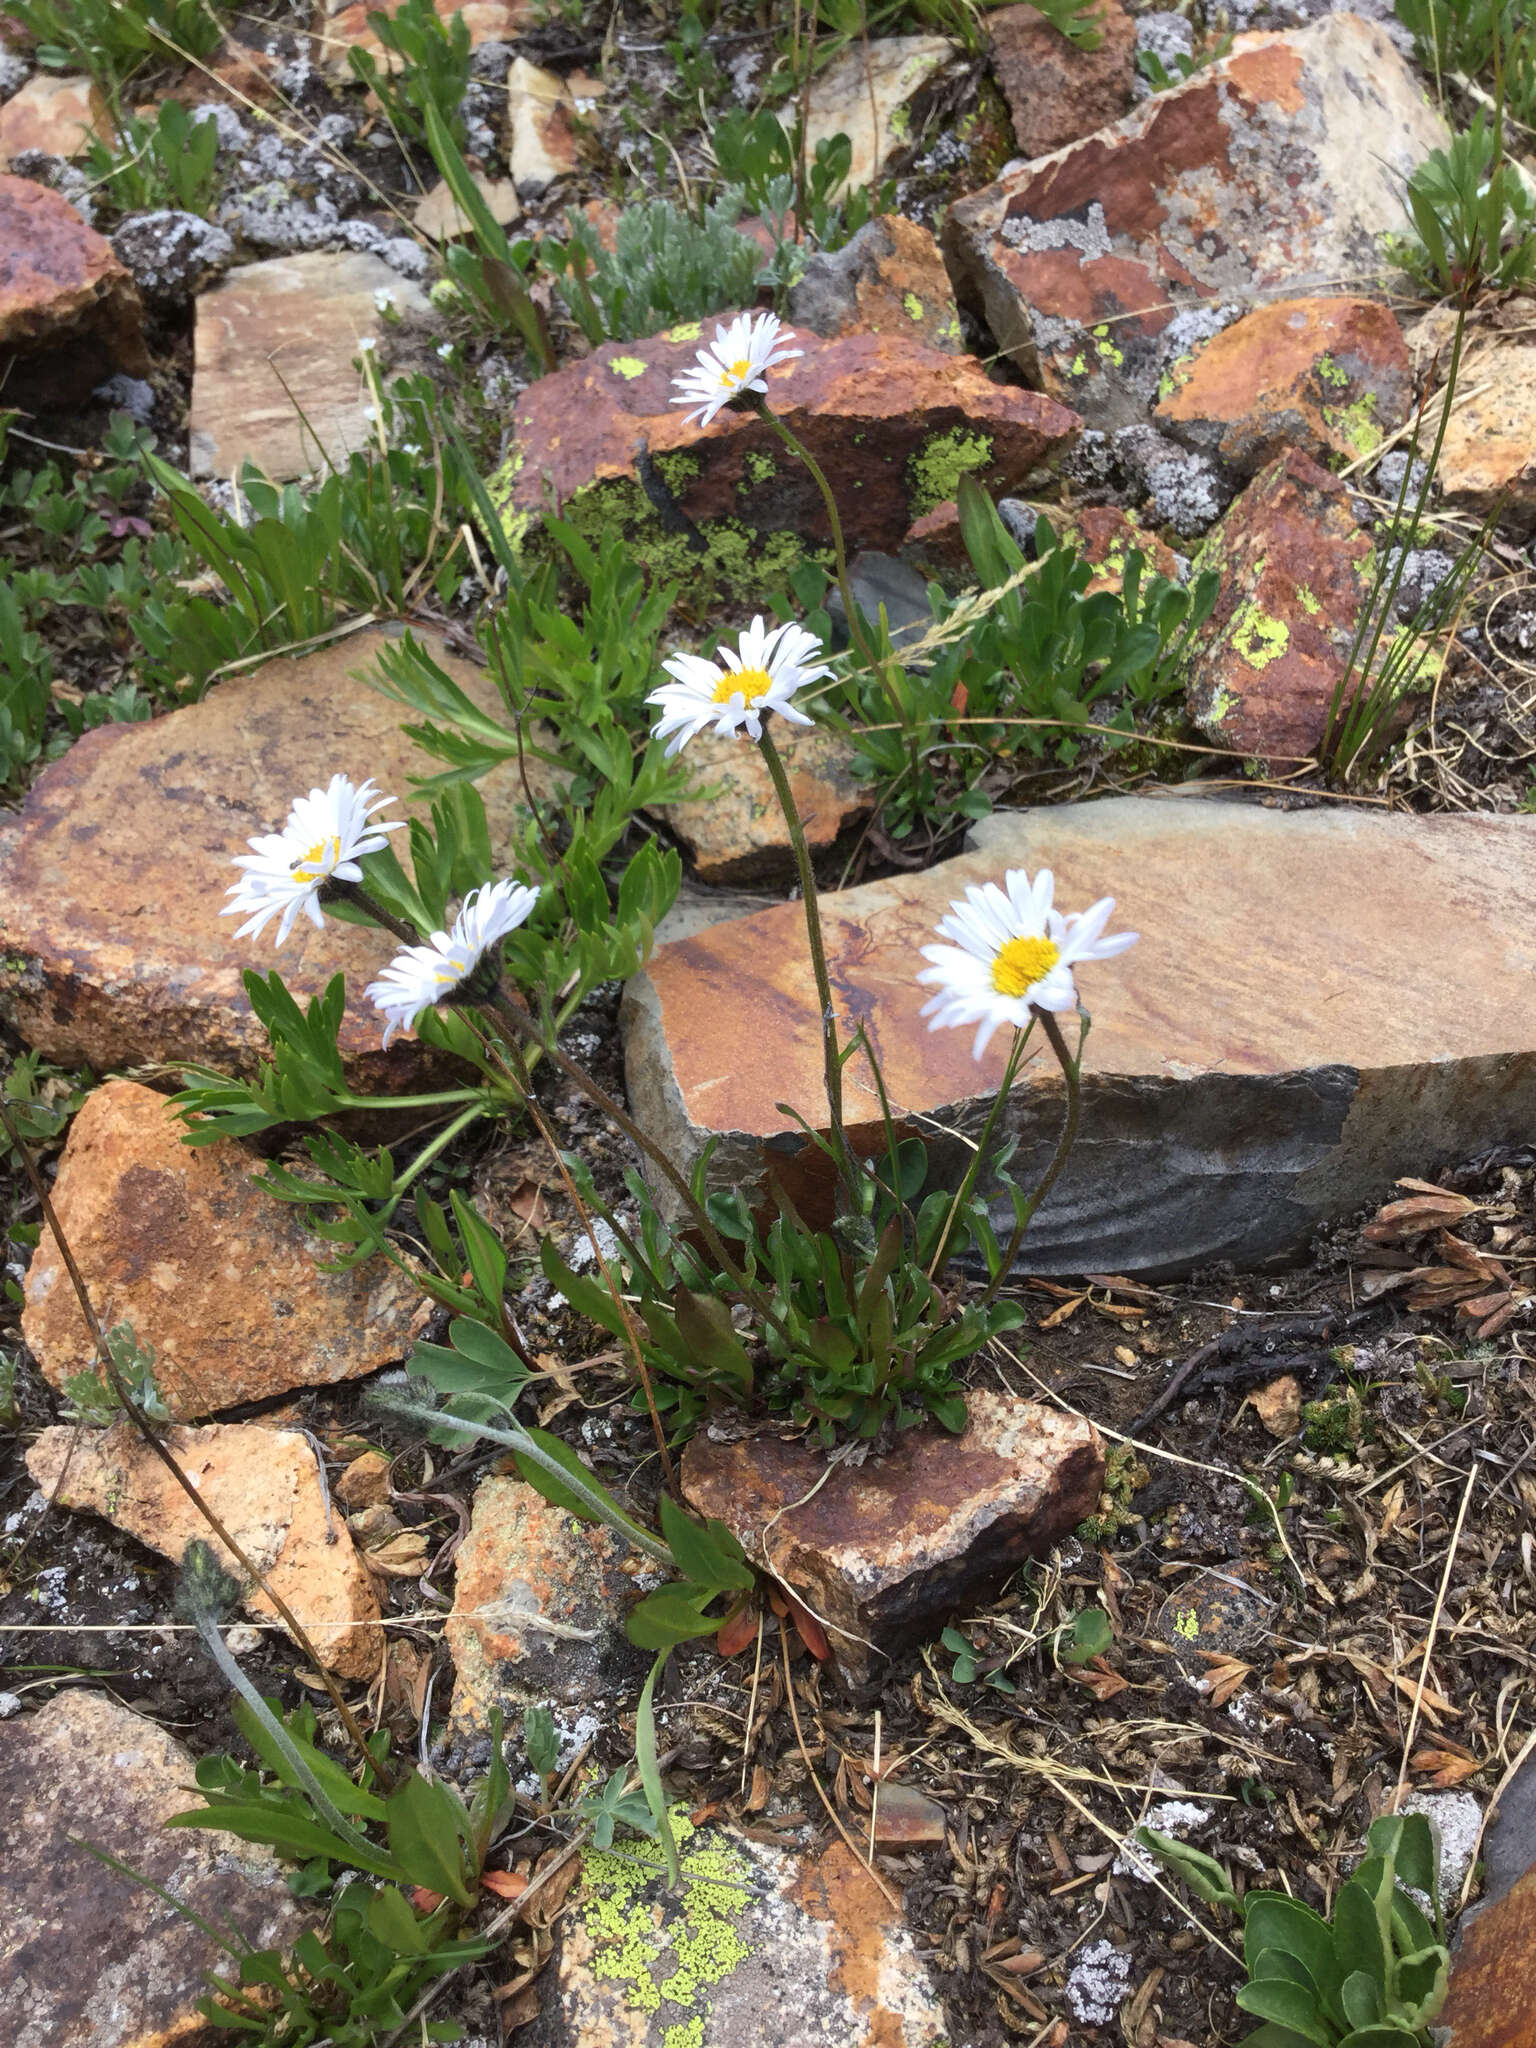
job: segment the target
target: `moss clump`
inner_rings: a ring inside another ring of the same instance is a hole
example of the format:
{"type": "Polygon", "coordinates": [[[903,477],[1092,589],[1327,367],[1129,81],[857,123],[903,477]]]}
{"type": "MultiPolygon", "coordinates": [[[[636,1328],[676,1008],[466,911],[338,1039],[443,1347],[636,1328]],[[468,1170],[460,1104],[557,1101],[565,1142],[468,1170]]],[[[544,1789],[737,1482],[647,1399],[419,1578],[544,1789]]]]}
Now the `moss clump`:
{"type": "Polygon", "coordinates": [[[1135,1492],[1150,1482],[1150,1469],[1130,1445],[1120,1445],[1111,1450],[1106,1457],[1104,1485],[1097,1512],[1078,1525],[1076,1534],[1084,1543],[1096,1546],[1108,1541],[1124,1526],[1136,1519],[1132,1507],[1132,1498],[1135,1492]]]}
{"type": "Polygon", "coordinates": [[[992,460],[993,437],[958,429],[931,435],[909,460],[912,516],[920,516],[956,497],[961,476],[985,468],[992,460]]]}
{"type": "Polygon", "coordinates": [[[701,473],[703,465],[700,457],[688,451],[675,451],[654,457],[655,469],[674,496],[679,495],[701,473]]]}

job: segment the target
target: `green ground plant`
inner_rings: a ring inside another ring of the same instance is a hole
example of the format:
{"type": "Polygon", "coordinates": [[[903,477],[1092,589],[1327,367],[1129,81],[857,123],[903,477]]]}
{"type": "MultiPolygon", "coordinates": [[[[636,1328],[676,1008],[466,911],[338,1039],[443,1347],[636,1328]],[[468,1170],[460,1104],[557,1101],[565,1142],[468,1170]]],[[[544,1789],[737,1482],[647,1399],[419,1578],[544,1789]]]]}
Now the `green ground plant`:
{"type": "Polygon", "coordinates": [[[84,166],[93,186],[109,205],[124,213],[167,207],[201,215],[208,214],[223,180],[217,161],[218,133],[213,121],[194,122],[179,102],[169,99],[150,122],[129,109],[120,109],[115,118],[112,145],[93,139],[84,166]]]}
{"type": "Polygon", "coordinates": [[[753,303],[764,266],[763,253],[752,239],[736,230],[745,208],[742,194],[731,190],[693,215],[664,199],[646,200],[624,208],[614,229],[614,250],[605,248],[594,224],[575,210],[568,212],[566,239],[547,238],[539,253],[572,320],[589,343],[643,338],[670,324],[697,321],[712,313],[753,303]]]}
{"type": "Polygon", "coordinates": [[[218,0],[12,0],[6,14],[35,42],[38,61],[50,69],[87,72],[114,101],[120,88],[147,60],[187,55],[206,60],[217,48],[223,32],[218,0]]]}
{"type": "Polygon", "coordinates": [[[1517,167],[1505,154],[1499,125],[1479,110],[1468,129],[1454,137],[1448,148],[1433,150],[1408,180],[1407,201],[1418,239],[1398,238],[1394,245],[1414,281],[1437,294],[1460,294],[1470,278],[1491,289],[1512,289],[1536,278],[1536,200],[1517,167]]]}
{"type": "Polygon", "coordinates": [[[1446,74],[1489,77],[1502,108],[1527,127],[1536,119],[1536,11],[1529,0],[1395,0],[1397,16],[1415,36],[1417,56],[1434,74],[1443,99],[1446,74]]]}
{"type": "Polygon", "coordinates": [[[460,107],[470,80],[472,50],[469,26],[463,14],[456,11],[446,22],[428,0],[406,0],[394,13],[370,12],[367,24],[387,55],[382,65],[369,49],[353,45],[346,54],[353,76],[375,95],[397,137],[408,143],[426,142],[429,108],[461,150],[467,138],[460,107]]]}

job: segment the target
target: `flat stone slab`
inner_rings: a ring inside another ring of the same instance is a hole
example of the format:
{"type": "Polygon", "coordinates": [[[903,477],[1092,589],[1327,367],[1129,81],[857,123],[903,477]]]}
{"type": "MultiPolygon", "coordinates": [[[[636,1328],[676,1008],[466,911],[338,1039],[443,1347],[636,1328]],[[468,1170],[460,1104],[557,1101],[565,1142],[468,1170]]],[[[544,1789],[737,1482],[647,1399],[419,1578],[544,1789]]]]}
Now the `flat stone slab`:
{"type": "Polygon", "coordinates": [[[1025,1559],[1042,1555],[1094,1510],[1105,1474],[1103,1443],[1091,1422],[1018,1398],[985,1390],[968,1396],[969,1424],[959,1436],[925,1425],[900,1432],[891,1450],[860,1465],[842,1464],[826,1479],[826,1458],[813,1443],[763,1435],[719,1443],[701,1431],[685,1446],[680,1477],[686,1500],[701,1516],[723,1520],[752,1559],[787,1584],[825,1627],[840,1665],[857,1678],[912,1641],[934,1636],[955,1611],[986,1596],[1025,1559]]]}
{"type": "MultiPolygon", "coordinates": [[[[343,1521],[327,1510],[314,1449],[305,1433],[250,1422],[172,1428],[164,1441],[200,1494],[299,1620],[326,1666],[341,1677],[369,1680],[377,1671],[384,1651],[377,1594],[343,1521]]],[[[66,1507],[91,1510],[175,1562],[194,1539],[206,1541],[228,1571],[243,1580],[241,1568],[132,1425],[123,1421],[104,1431],[59,1425],[43,1431],[26,1456],[33,1482],[66,1507]]],[[[277,1611],[265,1592],[251,1583],[242,1596],[247,1613],[264,1620],[274,1620],[277,1611]]]]}
{"type": "Polygon", "coordinates": [[[232,1925],[252,1947],[289,1946],[310,1922],[284,1884],[284,1867],[272,1852],[219,1831],[165,1829],[165,1819],[199,1805],[192,1754],[160,1726],[98,1691],[63,1689],[37,1712],[0,1724],[0,1829],[8,1848],[0,1869],[0,2032],[9,2048],[167,2048],[202,2040],[210,2033],[196,2009],[211,1969],[228,1970],[231,1961],[209,1936],[147,1887],[107,1868],[80,1845],[86,1841],[116,1856],[218,1928],[232,1925]]]}
{"type": "Polygon", "coordinates": [[[951,2040],[935,1976],[919,1955],[902,1913],[891,1905],[863,1863],[839,1840],[814,1861],[713,1828],[695,1829],[681,1809],[674,1816],[685,1883],[676,1895],[666,1889],[659,1845],[629,1839],[620,1852],[584,1851],[580,1880],[563,1915],[557,1955],[539,1982],[541,2009],[527,2039],[531,2048],[830,2048],[941,2048],[951,2040]]]}
{"type": "Polygon", "coordinates": [[[1096,427],[1120,427],[1142,421],[1165,368],[1199,336],[1178,315],[1373,275],[1382,267],[1376,238],[1408,226],[1402,193],[1408,175],[1449,133],[1380,25],[1337,13],[1298,32],[1243,35],[1232,52],[1184,84],[1152,95],[1122,120],[1004,177],[949,209],[943,237],[960,288],[977,298],[997,339],[1027,377],[1068,402],[1096,427]]]}
{"type": "MultiPolygon", "coordinates": [[[[293,799],[338,768],[397,796],[396,816],[427,809],[408,784],[440,767],[401,735],[402,708],[360,679],[389,635],[370,628],[299,659],[281,658],[214,687],[203,701],[147,723],[108,725],[86,735],[36,780],[21,811],[0,822],[0,1013],[50,1058],[104,1069],[153,1063],[251,1067],[267,1042],[241,984],[243,970],[278,968],[301,1004],[322,992],[333,973],[344,972],[350,1001],[341,1026],[341,1048],[356,1082],[402,1083],[421,1071],[422,1056],[411,1040],[382,1053],[380,1022],[362,992],[397,949],[391,936],[331,919],[318,932],[302,917],[279,953],[269,937],[236,940],[237,919],[218,915],[237,872],[230,864],[251,836],[280,829],[293,799]]],[[[509,858],[523,795],[515,762],[482,780],[494,851],[509,858]]],[[[489,710],[500,703],[484,674],[429,640],[432,657],[489,710]]]]}
{"type": "MultiPolygon", "coordinates": [[[[1021,1271],[1173,1273],[1214,1259],[1252,1260],[1294,1249],[1319,1221],[1378,1198],[1387,1183],[1527,1137],[1536,1115],[1530,996],[1536,967],[1536,820],[1519,816],[1413,817],[1337,807],[1285,814],[1245,802],[1131,797],[992,817],[974,828],[971,851],[920,875],[888,878],[822,899],[833,986],[845,1026],[862,1020],[877,1047],[896,1112],[976,1128],[1007,1059],[1001,1032],[978,1067],[967,1030],[929,1033],[920,1015],[919,950],[954,897],[1013,866],[1050,866],[1067,909],[1116,896],[1116,923],[1142,933],[1130,954],[1083,970],[1078,984],[1095,1020],[1086,1054],[1083,1128],[1078,1150],[1027,1237],[1021,1271]]],[[[819,1155],[773,1106],[788,1101],[815,1121],[823,1102],[816,1001],[799,905],[788,902],[661,947],[626,992],[622,1015],[631,1106],[686,1168],[716,1135],[709,1185],[763,1197],[770,1169],[820,1221],[828,1209],[819,1155]]],[[[1008,1121],[1020,1137],[1019,1178],[1043,1169],[1060,1128],[1061,1084],[1044,1049],[1016,1088],[1008,1121]]],[[[861,1059],[846,1068],[848,1112],[862,1147],[880,1145],[878,1102],[861,1059]]],[[[947,1179],[960,1171],[961,1147],[924,1122],[932,1169],[947,1179]]]]}
{"type": "Polygon", "coordinates": [[[90,78],[37,71],[0,109],[0,170],[26,151],[38,151],[67,160],[84,156],[95,139],[111,139],[114,130],[108,105],[99,88],[90,78]]]}
{"type": "MultiPolygon", "coordinates": [[[[1447,501],[1481,517],[1498,504],[1502,523],[1528,536],[1536,526],[1536,343],[1504,337],[1467,350],[1447,428],[1437,478],[1447,501]]],[[[1430,407],[1424,433],[1430,444],[1439,420],[1439,404],[1430,407]]]]}
{"type": "Polygon", "coordinates": [[[237,476],[247,459],[276,481],[287,481],[345,461],[371,440],[369,389],[355,363],[364,339],[376,339],[385,324],[375,294],[387,293],[401,313],[429,314],[425,293],[372,253],[320,251],[279,257],[235,269],[196,301],[195,360],[189,427],[190,472],[195,476],[237,476]]]}
{"type": "Polygon", "coordinates": [[[1536,1868],[1521,1877],[1505,1895],[1470,1922],[1452,1964],[1447,1999],[1436,2019],[1437,2029],[1446,2029],[1447,2048],[1530,2048],[1534,2039],[1531,1986],[1536,1979],[1536,1868]]]}
{"type": "MultiPolygon", "coordinates": [[[[516,401],[516,448],[491,485],[513,541],[522,545],[548,507],[592,537],[620,532],[644,569],[695,591],[722,581],[735,598],[782,587],[787,572],[809,555],[830,565],[830,535],[821,498],[809,474],[755,415],[725,410],[702,432],[673,401],[672,377],[693,364],[702,344],[734,316],[724,312],[641,341],[608,343],[529,386],[516,401]]],[[[914,518],[956,493],[960,475],[970,473],[996,494],[1016,491],[1075,439],[1081,425],[1074,413],[1041,393],[992,383],[978,362],[895,332],[848,332],[829,340],[796,328],[801,357],[767,373],[770,403],[824,468],[838,499],[849,550],[894,550],[914,518]]]]}
{"type": "MultiPolygon", "coordinates": [[[[170,1411],[182,1419],[368,1374],[407,1355],[418,1295],[398,1269],[379,1256],[341,1273],[318,1270],[327,1247],[305,1228],[298,1212],[255,1186],[260,1156],[235,1141],[191,1148],[164,1096],[130,1081],[113,1079],[90,1094],[70,1129],[53,1191],[55,1210],[104,1329],[126,1320],[155,1355],[155,1378],[170,1411]]],[[[49,1383],[58,1390],[70,1376],[96,1369],[94,1347],[50,1227],[44,1225],[26,1277],[23,1332],[49,1383]]]]}

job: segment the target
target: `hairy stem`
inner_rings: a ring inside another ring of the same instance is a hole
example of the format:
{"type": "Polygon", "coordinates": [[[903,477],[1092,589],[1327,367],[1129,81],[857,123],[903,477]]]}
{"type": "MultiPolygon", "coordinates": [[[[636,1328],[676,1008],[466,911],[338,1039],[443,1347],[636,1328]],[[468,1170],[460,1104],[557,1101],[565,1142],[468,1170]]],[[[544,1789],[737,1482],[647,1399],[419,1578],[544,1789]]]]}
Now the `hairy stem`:
{"type": "Polygon", "coordinates": [[[1032,1017],[1040,1022],[1064,1076],[1066,1092],[1066,1108],[1061,1134],[1048,1168],[1024,1204],[995,1276],[976,1305],[983,1312],[990,1304],[1006,1280],[1031,1221],[1063,1169],[1075,1142],[1080,1120],[1082,1049],[1087,1030],[1087,1018],[1083,1019],[1077,1054],[1070,1053],[1053,1013],[1032,1006],[1032,1017]]]}

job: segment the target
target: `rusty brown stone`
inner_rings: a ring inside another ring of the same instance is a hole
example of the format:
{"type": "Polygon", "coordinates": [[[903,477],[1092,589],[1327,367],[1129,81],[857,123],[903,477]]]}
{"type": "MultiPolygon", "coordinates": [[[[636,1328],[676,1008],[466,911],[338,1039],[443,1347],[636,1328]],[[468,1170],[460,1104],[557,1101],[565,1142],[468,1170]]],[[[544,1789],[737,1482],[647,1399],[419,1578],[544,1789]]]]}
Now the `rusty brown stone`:
{"type": "Polygon", "coordinates": [[[992,68],[1008,103],[1020,155],[1033,161],[1117,121],[1132,106],[1134,85],[1135,22],[1118,0],[1098,0],[1092,15],[1103,39],[1097,49],[1088,50],[1075,45],[1032,5],[1012,5],[987,14],[985,20],[992,47],[992,68]]]}
{"type": "Polygon", "coordinates": [[[130,274],[109,245],[60,194],[31,181],[0,174],[0,350],[13,356],[6,402],[54,403],[82,397],[115,369],[141,375],[149,366],[141,335],[142,311],[130,274]]]}
{"type": "MultiPolygon", "coordinates": [[[[723,739],[707,733],[690,744],[686,758],[700,795],[658,808],[656,813],[690,854],[699,881],[733,885],[785,880],[794,872],[794,857],[786,825],[760,750],[738,734],[723,739]]],[[[830,849],[841,833],[868,813],[871,785],[856,779],[851,770],[853,743],[828,729],[785,728],[780,749],[795,806],[813,853],[830,849]]]]}
{"type": "MultiPolygon", "coordinates": [[[[951,899],[1013,867],[1054,869],[1058,902],[1071,910],[1110,895],[1141,942],[1121,959],[1081,970],[1078,986],[1095,1022],[1086,1052],[1082,1143],[1025,1238],[1023,1269],[1039,1273],[1177,1271],[1221,1257],[1243,1263],[1295,1248],[1319,1222],[1377,1200],[1392,1179],[1513,1142],[1536,1121],[1536,1058],[1528,1034],[1530,976],[1536,973],[1536,818],[1391,815],[1338,808],[1284,814],[1244,803],[1118,798],[996,816],[972,828],[971,851],[917,875],[893,876],[821,898],[831,978],[844,1038],[858,1022],[873,1038],[901,1131],[925,1137],[935,1182],[952,1184],[970,1155],[945,1127],[976,1132],[1006,1063],[1001,1033],[977,1064],[969,1031],[927,1031],[915,972],[951,899]],[[1427,983],[1414,962],[1454,951],[1470,928],[1485,932],[1475,973],[1427,983]]],[[[821,1158],[777,1103],[825,1124],[817,1003],[799,904],[783,903],[660,946],[626,992],[622,1013],[630,1107],[687,1171],[714,1138],[708,1184],[766,1204],[772,1176],[820,1223],[831,1214],[821,1158]]],[[[1021,1141],[1014,1169],[1024,1186],[1045,1167],[1061,1124],[1061,1086],[1043,1050],[1015,1090],[1004,1123],[1021,1141]]],[[[853,1141],[869,1152],[881,1145],[880,1107],[867,1066],[856,1056],[844,1078],[853,1141]]]]}
{"type": "MultiPolygon", "coordinates": [[[[395,815],[425,812],[426,800],[409,794],[409,777],[433,773],[437,765],[401,735],[399,706],[361,680],[390,634],[371,628],[299,659],[281,658],[221,683],[200,702],[148,723],[111,725],[87,734],[36,780],[21,811],[0,821],[0,1012],[46,1056],[105,1069],[143,1062],[252,1066],[267,1042],[243,989],[242,973],[278,967],[300,1003],[321,993],[333,974],[345,973],[349,994],[340,1043],[355,1084],[402,1085],[422,1072],[421,1049],[403,1040],[383,1054],[378,1016],[363,999],[363,987],[391,958],[397,943],[386,934],[329,919],[319,932],[302,917],[279,955],[270,939],[236,941],[237,919],[220,917],[234,859],[251,836],[280,829],[293,799],[338,768],[398,796],[395,815]]],[[[523,792],[515,762],[481,781],[497,858],[511,857],[523,792]]],[[[499,703],[484,675],[428,638],[430,655],[489,711],[499,703]]]]}
{"type": "Polygon", "coordinates": [[[100,88],[91,78],[63,75],[39,70],[0,108],[0,171],[26,150],[66,159],[82,157],[96,139],[110,140],[114,132],[110,112],[100,88]]]}
{"type": "Polygon", "coordinates": [[[0,1828],[8,1847],[0,1872],[0,2034],[11,2048],[201,2048],[210,2031],[196,2008],[210,1971],[229,1969],[229,1957],[188,1914],[237,1934],[253,1948],[287,1948],[309,1923],[284,1883],[284,1867],[272,1851],[214,1830],[165,1828],[170,1816],[200,1805],[191,1753],[161,1726],[98,1691],[70,1687],[56,1693],[37,1711],[0,1724],[0,1828]],[[119,1858],[149,1884],[105,1867],[86,1844],[119,1858]],[[179,1913],[148,1887],[151,1882],[188,1910],[179,1913]]]}
{"type": "Polygon", "coordinates": [[[867,223],[840,249],[815,253],[788,298],[789,323],[829,339],[857,332],[897,334],[946,352],[959,353],[963,347],[957,305],[939,246],[925,227],[900,215],[882,215],[867,223]]]}
{"type": "Polygon", "coordinates": [[[763,2048],[763,2043],[837,2043],[839,2048],[933,2048],[951,2038],[935,1977],[919,1954],[902,1913],[856,1854],[836,1840],[815,1861],[713,1828],[695,1829],[685,1818],[678,1823],[685,1887],[680,1895],[666,1888],[659,1847],[626,1843],[623,1855],[585,1851],[580,1880],[561,1919],[556,1958],[539,1982],[540,2012],[532,2034],[538,2048],[678,2048],[679,2042],[717,2048],[763,2048]]]}
{"type": "MultiPolygon", "coordinates": [[[[104,1329],[124,1320],[156,1355],[155,1376],[171,1412],[180,1418],[205,1414],[292,1390],[355,1378],[399,1360],[408,1351],[415,1292],[393,1266],[377,1257],[341,1274],[317,1270],[325,1246],[304,1231],[297,1212],[253,1184],[258,1157],[236,1142],[189,1148],[164,1096],[130,1081],[113,1079],[90,1094],[71,1127],[53,1192],[55,1210],[104,1329]]],[[[22,1331],[51,1386],[94,1367],[94,1347],[51,1231],[45,1224],[27,1273],[22,1331]]]]}
{"type": "Polygon", "coordinates": [[[1446,2001],[1436,2018],[1436,2029],[1446,2029],[1446,2048],[1536,2048],[1536,2009],[1531,1990],[1536,1980],[1536,1871],[1534,1867],[1515,1883],[1508,1893],[1469,1922],[1452,1964],[1446,2001]]]}
{"type": "MultiPolygon", "coordinates": [[[[327,1511],[314,1450],[305,1435],[250,1422],[173,1428],[164,1433],[165,1445],[250,1560],[302,1624],[326,1667],[340,1677],[366,1680],[376,1673],[384,1651],[378,1604],[371,1581],[344,1525],[327,1511]]],[[[32,1481],[67,1508],[91,1510],[175,1562],[194,1539],[207,1542],[226,1569],[244,1580],[240,1567],[137,1431],[125,1421],[104,1432],[61,1425],[46,1429],[26,1453],[32,1481]]],[[[276,1606],[260,1586],[246,1584],[241,1599],[247,1613],[264,1620],[276,1619],[276,1606]]]]}
{"type": "MultiPolygon", "coordinates": [[[[1127,554],[1132,548],[1144,556],[1146,571],[1174,578],[1179,567],[1173,551],[1163,540],[1143,527],[1136,514],[1112,506],[1070,507],[1057,504],[1039,504],[1030,508],[1048,520],[1056,537],[1077,547],[1096,571],[1086,591],[1121,590],[1127,554]]],[[[923,572],[951,585],[976,582],[975,570],[964,544],[956,501],[950,500],[913,524],[902,543],[902,556],[923,572]]]]}
{"type": "Polygon", "coordinates": [[[1331,15],[1302,30],[1242,36],[1231,52],[1182,85],[1152,95],[1120,121],[1006,177],[951,207],[942,236],[961,295],[974,297],[1000,343],[1025,375],[1073,405],[1095,427],[1114,428],[1142,421],[1166,366],[1164,332],[1180,311],[1323,287],[1377,266],[1376,237],[1407,227],[1403,196],[1407,177],[1448,132],[1381,26],[1348,13],[1331,15]]]}
{"type": "Polygon", "coordinates": [[[233,477],[247,460],[279,482],[338,464],[371,442],[369,387],[356,366],[362,340],[379,335],[385,322],[374,295],[385,291],[402,314],[428,314],[428,303],[422,290],[371,253],[323,251],[279,257],[234,269],[196,301],[195,362],[189,426],[189,461],[192,475],[233,477]]]}
{"type": "Polygon", "coordinates": [[[645,1660],[623,1633],[624,1614],[636,1595],[635,1572],[642,1562],[616,1534],[550,1505],[533,1487],[515,1478],[493,1475],[483,1478],[474,1495],[471,1531],[457,1551],[454,1608],[444,1627],[456,1672],[449,1733],[462,1741],[484,1732],[494,1708],[511,1717],[533,1702],[592,1707],[602,1695],[622,1693],[643,1670],[645,1660]]]}
{"type": "Polygon", "coordinates": [[[1302,1391],[1299,1382],[1293,1374],[1284,1374],[1269,1382],[1249,1396],[1249,1402],[1267,1433],[1280,1441],[1296,1434],[1301,1427],[1302,1391]]]}
{"type": "Polygon", "coordinates": [[[1408,352],[1395,316],[1384,304],[1362,298],[1281,299],[1255,309],[1169,366],[1155,417],[1169,432],[1200,452],[1216,456],[1234,476],[1248,477],[1290,446],[1321,462],[1351,463],[1369,454],[1406,419],[1412,385],[1408,352]]]}
{"type": "Polygon", "coordinates": [[[913,1787],[897,1782],[882,1782],[874,1806],[872,1830],[876,1847],[892,1851],[943,1845],[946,1839],[946,1815],[943,1807],[913,1787]]]}
{"type": "Polygon", "coordinates": [[[370,1448],[347,1464],[337,1478],[332,1489],[335,1499],[350,1512],[383,1504],[389,1500],[392,1461],[388,1455],[370,1448]]]}
{"type": "Polygon", "coordinates": [[[860,1466],[840,1465],[822,1485],[827,1460],[810,1444],[770,1436],[718,1443],[702,1432],[685,1447],[681,1469],[684,1495],[698,1513],[723,1520],[756,1563],[771,1570],[822,1622],[841,1665],[858,1677],[912,1641],[934,1634],[951,1613],[991,1591],[1027,1557],[1041,1556],[1093,1510],[1102,1482],[1105,1453],[1093,1424],[1034,1403],[984,1390],[969,1397],[969,1426],[957,1437],[927,1424],[903,1431],[887,1453],[860,1466]]]}
{"type": "MultiPolygon", "coordinates": [[[[701,343],[729,313],[639,342],[611,343],[528,387],[516,404],[517,451],[502,475],[511,532],[520,538],[549,504],[582,527],[625,535],[642,564],[693,583],[726,573],[736,597],[781,581],[784,561],[801,558],[808,543],[830,552],[824,508],[814,482],[756,415],[726,410],[702,433],[673,402],[672,377],[693,363],[701,343]]],[[[824,467],[839,501],[849,550],[893,550],[914,518],[954,492],[960,472],[969,470],[993,492],[1008,492],[1072,441],[1080,425],[1072,412],[1035,392],[993,384],[972,358],[939,352],[903,335],[854,333],[827,342],[797,329],[803,356],[768,374],[770,404],[824,467]]]]}
{"type": "Polygon", "coordinates": [[[1334,693],[1345,674],[1359,621],[1370,595],[1374,568],[1373,544],[1356,522],[1348,489],[1299,450],[1289,449],[1260,473],[1231,507],[1201,553],[1200,568],[1220,571],[1221,584],[1214,611],[1197,636],[1186,666],[1189,715],[1207,736],[1237,752],[1266,761],[1297,760],[1313,755],[1324,737],[1334,693]]]}

